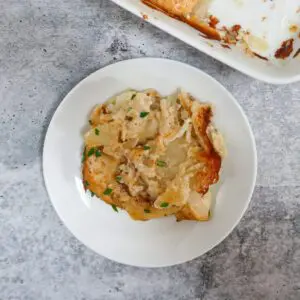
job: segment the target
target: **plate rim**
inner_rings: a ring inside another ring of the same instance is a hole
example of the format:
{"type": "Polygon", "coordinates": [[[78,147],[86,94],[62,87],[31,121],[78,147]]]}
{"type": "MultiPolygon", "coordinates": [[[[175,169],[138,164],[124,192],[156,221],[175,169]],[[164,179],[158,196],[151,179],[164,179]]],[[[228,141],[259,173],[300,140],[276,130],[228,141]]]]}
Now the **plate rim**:
{"type": "Polygon", "coordinates": [[[81,243],[98,255],[120,264],[142,268],[158,268],[176,266],[193,260],[202,256],[214,248],[221,243],[231,234],[234,229],[240,222],[248,208],[252,198],[256,184],[257,174],[257,151],[255,137],[253,133],[251,125],[246,114],[237,100],[220,82],[202,70],[190,65],[173,59],[150,57],[145,57],[143,58],[136,58],[124,60],[112,63],[100,68],[86,76],[75,85],[63,98],[55,110],[50,120],[44,139],[42,151],[42,172],[45,186],[49,201],[63,224],[74,237],[81,243]],[[52,201],[53,198],[47,177],[46,170],[46,164],[45,160],[47,145],[49,142],[49,133],[53,125],[53,121],[62,109],[68,98],[86,81],[97,73],[102,72],[109,68],[118,64],[118,65],[129,63],[133,61],[143,61],[146,60],[154,60],[158,62],[168,62],[182,65],[182,66],[193,70],[208,78],[218,85],[231,99],[237,107],[246,125],[248,131],[251,144],[251,151],[253,155],[253,173],[251,185],[249,184],[250,192],[243,209],[240,213],[240,215],[230,228],[204,252],[202,254],[193,256],[188,259],[178,259],[176,263],[168,264],[151,265],[149,264],[133,264],[102,254],[90,245],[80,239],[75,231],[71,229],[58,209],[54,201],[52,201]]]}

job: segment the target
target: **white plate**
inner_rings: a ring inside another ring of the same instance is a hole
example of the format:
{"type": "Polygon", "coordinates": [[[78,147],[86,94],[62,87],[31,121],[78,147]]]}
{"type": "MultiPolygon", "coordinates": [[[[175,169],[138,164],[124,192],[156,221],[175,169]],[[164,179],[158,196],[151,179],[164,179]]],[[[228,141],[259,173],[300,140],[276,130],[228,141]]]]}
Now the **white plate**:
{"type": "Polygon", "coordinates": [[[203,254],[221,242],[235,227],[243,215],[250,201],[255,182],[257,164],[255,142],[251,129],[244,113],[232,95],[214,79],[193,67],[175,61],[147,58],[124,61],[106,67],[92,74],[77,85],[65,98],[56,111],[50,124],[45,140],[43,158],[43,169],[46,186],[52,203],[61,219],[72,233],[84,244],[103,256],[121,263],[144,267],[157,267],[174,265],[188,261],[203,254]],[[170,94],[179,88],[183,88],[199,99],[213,103],[216,108],[215,123],[224,135],[229,154],[224,161],[221,182],[218,189],[212,221],[204,223],[185,221],[177,223],[173,217],[145,222],[134,221],[124,212],[115,213],[110,206],[95,198],[90,198],[84,191],[81,178],[81,153],[83,145],[83,133],[85,132],[89,114],[94,105],[101,103],[117,93],[129,88],[140,90],[153,87],[163,94],[170,94]]]}
{"type": "MultiPolygon", "coordinates": [[[[300,55],[295,59],[291,59],[287,61],[278,60],[274,63],[271,59],[267,62],[260,59],[251,57],[239,49],[232,48],[232,50],[226,49],[220,46],[218,42],[211,41],[200,37],[199,31],[181,22],[171,18],[162,13],[152,9],[143,4],[140,0],[111,0],[124,8],[140,17],[147,16],[147,21],[199,50],[240,71],[248,75],[260,80],[275,84],[285,84],[300,81],[300,55]]],[[[217,16],[223,25],[230,26],[237,24],[241,24],[243,28],[254,34],[266,38],[269,45],[270,55],[274,57],[274,49],[278,49],[283,41],[290,38],[295,39],[294,50],[294,54],[300,47],[299,31],[292,33],[289,29],[291,25],[300,25],[300,13],[298,12],[299,0],[280,0],[272,1],[250,0],[245,1],[227,0],[213,0],[210,13],[217,16]],[[266,19],[262,22],[262,18],[266,19]]],[[[261,53],[261,55],[271,58],[267,54],[261,53]]]]}

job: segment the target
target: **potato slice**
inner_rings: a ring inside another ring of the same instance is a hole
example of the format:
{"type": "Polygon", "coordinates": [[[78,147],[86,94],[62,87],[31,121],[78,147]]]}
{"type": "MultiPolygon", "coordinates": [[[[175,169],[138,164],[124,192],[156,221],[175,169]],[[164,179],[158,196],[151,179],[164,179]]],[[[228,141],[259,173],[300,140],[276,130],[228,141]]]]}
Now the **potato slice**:
{"type": "Polygon", "coordinates": [[[133,220],[145,221],[147,220],[164,217],[176,214],[180,208],[176,207],[175,206],[163,209],[153,208],[150,204],[144,203],[142,204],[137,201],[131,201],[125,204],[125,208],[128,213],[133,220]]]}
{"type": "Polygon", "coordinates": [[[179,211],[176,215],[176,217],[178,221],[185,220],[206,221],[208,221],[210,216],[210,211],[212,203],[212,199],[210,191],[209,191],[204,195],[203,196],[198,193],[194,191],[192,191],[189,198],[187,203],[182,210],[179,211]]]}
{"type": "Polygon", "coordinates": [[[161,209],[165,209],[166,208],[175,206],[177,207],[181,207],[185,205],[188,199],[190,191],[189,184],[189,177],[187,176],[183,177],[177,176],[178,177],[173,180],[173,182],[169,183],[169,184],[164,193],[163,193],[158,197],[154,203],[154,207],[161,209]]]}
{"type": "Polygon", "coordinates": [[[129,90],[115,97],[115,101],[114,110],[116,110],[125,105],[136,96],[137,92],[135,91],[129,90]]]}
{"type": "Polygon", "coordinates": [[[84,136],[85,140],[85,144],[89,147],[106,146],[110,146],[118,144],[118,140],[120,128],[119,124],[118,124],[114,122],[110,122],[102,125],[99,125],[90,129],[84,136]]]}
{"type": "Polygon", "coordinates": [[[92,126],[95,126],[107,123],[111,121],[112,119],[112,115],[108,113],[108,109],[106,104],[102,104],[97,106],[96,106],[91,113],[89,121],[92,126]]]}

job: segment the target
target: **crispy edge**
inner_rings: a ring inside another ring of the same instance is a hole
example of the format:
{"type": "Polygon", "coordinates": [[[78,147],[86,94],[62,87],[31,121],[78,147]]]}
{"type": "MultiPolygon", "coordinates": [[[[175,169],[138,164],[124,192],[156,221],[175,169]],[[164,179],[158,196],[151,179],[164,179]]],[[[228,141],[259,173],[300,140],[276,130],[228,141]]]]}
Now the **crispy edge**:
{"type": "Polygon", "coordinates": [[[204,164],[204,166],[196,175],[194,179],[196,184],[196,190],[198,193],[205,194],[208,190],[210,186],[215,183],[219,180],[219,172],[221,168],[221,164],[222,160],[219,154],[215,150],[212,143],[209,138],[207,131],[209,124],[210,126],[211,120],[213,115],[211,106],[207,104],[201,104],[198,110],[195,114],[192,119],[193,126],[199,142],[203,149],[203,151],[197,154],[197,159],[199,162],[204,164]]]}
{"type": "Polygon", "coordinates": [[[204,150],[205,154],[210,154],[214,152],[214,149],[212,144],[207,133],[208,126],[211,124],[211,120],[213,116],[212,108],[211,105],[207,104],[200,104],[198,109],[197,112],[193,113],[192,116],[192,123],[197,137],[200,144],[204,150]]]}
{"type": "Polygon", "coordinates": [[[142,0],[143,3],[148,6],[152,8],[160,11],[166,14],[171,17],[179,20],[186,23],[199,31],[207,38],[220,41],[221,37],[218,31],[199,19],[195,16],[188,18],[182,15],[173,13],[164,6],[161,5],[156,2],[158,1],[152,0],[142,0]]]}
{"type": "Polygon", "coordinates": [[[82,169],[83,181],[86,182],[86,180],[89,184],[86,188],[92,192],[98,197],[104,201],[108,204],[112,205],[113,204],[119,207],[121,207],[120,203],[116,201],[115,201],[110,197],[103,194],[106,188],[106,183],[98,182],[97,181],[94,174],[89,170],[89,168],[88,164],[89,158],[85,158],[87,159],[83,162],[82,169]]]}
{"type": "MultiPolygon", "coordinates": [[[[216,151],[207,133],[208,127],[211,123],[211,121],[213,114],[211,106],[207,104],[200,104],[198,111],[193,115],[193,127],[197,136],[197,139],[204,151],[198,153],[197,158],[199,162],[203,163],[204,168],[195,175],[194,180],[197,192],[203,195],[207,193],[211,185],[215,183],[219,180],[219,174],[221,167],[222,160],[220,155],[216,151]]],[[[188,203],[176,214],[177,221],[186,220],[205,221],[209,221],[209,216],[206,218],[197,218],[188,203]]],[[[189,113],[192,117],[192,106],[193,100],[189,94],[180,93],[179,98],[183,106],[189,113]]]]}

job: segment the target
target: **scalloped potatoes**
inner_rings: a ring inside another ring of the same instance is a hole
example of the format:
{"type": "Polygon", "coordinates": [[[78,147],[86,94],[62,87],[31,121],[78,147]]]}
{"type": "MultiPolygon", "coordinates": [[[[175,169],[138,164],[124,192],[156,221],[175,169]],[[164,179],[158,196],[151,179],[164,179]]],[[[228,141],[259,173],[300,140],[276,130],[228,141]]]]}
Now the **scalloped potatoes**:
{"type": "Polygon", "coordinates": [[[196,101],[188,94],[183,92],[163,98],[157,91],[151,89],[144,91],[126,91],[98,106],[92,112],[90,118],[90,128],[84,137],[85,145],[83,156],[83,180],[85,188],[106,202],[112,205],[116,211],[118,207],[126,210],[134,220],[146,220],[175,214],[177,220],[191,220],[204,221],[209,219],[211,206],[210,186],[218,181],[222,161],[225,151],[223,139],[219,132],[212,125],[213,114],[211,105],[196,101]]]}

